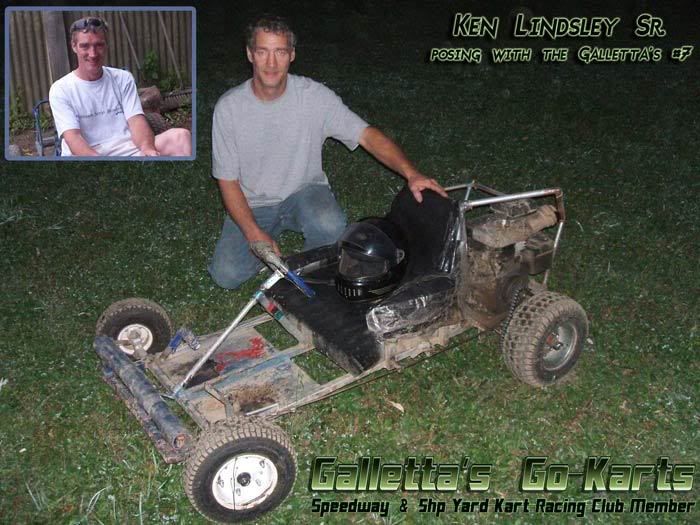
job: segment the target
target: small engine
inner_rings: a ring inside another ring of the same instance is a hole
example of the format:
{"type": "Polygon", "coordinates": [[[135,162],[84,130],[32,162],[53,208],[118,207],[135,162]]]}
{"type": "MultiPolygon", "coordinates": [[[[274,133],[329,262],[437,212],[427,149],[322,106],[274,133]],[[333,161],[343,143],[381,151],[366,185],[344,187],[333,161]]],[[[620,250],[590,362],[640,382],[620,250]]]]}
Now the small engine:
{"type": "Polygon", "coordinates": [[[491,205],[490,212],[467,222],[467,258],[462,273],[465,281],[462,286],[461,300],[471,309],[485,313],[498,314],[506,312],[516,292],[528,284],[529,276],[540,274],[549,268],[552,263],[554,242],[543,230],[557,223],[556,207],[548,204],[537,207],[533,201],[525,199],[491,205]]]}

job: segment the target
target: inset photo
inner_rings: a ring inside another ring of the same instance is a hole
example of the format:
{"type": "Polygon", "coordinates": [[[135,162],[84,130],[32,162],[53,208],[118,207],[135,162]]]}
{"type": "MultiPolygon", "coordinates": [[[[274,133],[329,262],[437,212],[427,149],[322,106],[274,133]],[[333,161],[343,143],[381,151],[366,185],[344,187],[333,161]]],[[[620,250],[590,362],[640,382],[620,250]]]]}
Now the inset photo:
{"type": "Polygon", "coordinates": [[[102,10],[87,10],[83,7],[7,7],[5,14],[5,157],[9,160],[189,160],[195,159],[196,125],[195,9],[191,7],[106,7],[102,10]]]}

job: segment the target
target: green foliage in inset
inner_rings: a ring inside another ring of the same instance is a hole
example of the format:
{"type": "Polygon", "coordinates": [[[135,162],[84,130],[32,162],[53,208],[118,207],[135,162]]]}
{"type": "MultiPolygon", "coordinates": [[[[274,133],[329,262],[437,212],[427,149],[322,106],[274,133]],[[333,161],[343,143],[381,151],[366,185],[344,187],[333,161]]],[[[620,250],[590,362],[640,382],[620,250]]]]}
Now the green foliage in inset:
{"type": "Polygon", "coordinates": [[[154,50],[150,50],[145,55],[141,70],[142,79],[145,85],[156,85],[162,93],[167,93],[181,87],[181,83],[176,74],[170,71],[164,71],[160,66],[159,56],[154,50]]]}
{"type": "Polygon", "coordinates": [[[162,78],[158,86],[162,93],[167,93],[175,90],[181,87],[181,83],[178,79],[177,75],[169,71],[166,76],[162,78]]]}
{"type": "Polygon", "coordinates": [[[25,103],[23,94],[21,88],[20,88],[11,95],[10,102],[10,133],[14,135],[28,129],[32,128],[34,124],[33,118],[31,114],[25,110],[25,103]]]}
{"type": "Polygon", "coordinates": [[[187,121],[191,116],[191,108],[188,104],[187,106],[183,106],[172,111],[163,114],[164,117],[171,127],[183,127],[187,121]]]}
{"type": "Polygon", "coordinates": [[[158,56],[156,52],[150,49],[145,55],[141,68],[142,79],[146,85],[157,85],[160,79],[160,69],[158,56]]]}
{"type": "MultiPolygon", "coordinates": [[[[54,127],[54,121],[50,111],[50,108],[46,105],[44,105],[41,112],[39,114],[39,124],[42,130],[45,131],[54,127]]],[[[31,123],[34,124],[34,122],[31,123]]]]}

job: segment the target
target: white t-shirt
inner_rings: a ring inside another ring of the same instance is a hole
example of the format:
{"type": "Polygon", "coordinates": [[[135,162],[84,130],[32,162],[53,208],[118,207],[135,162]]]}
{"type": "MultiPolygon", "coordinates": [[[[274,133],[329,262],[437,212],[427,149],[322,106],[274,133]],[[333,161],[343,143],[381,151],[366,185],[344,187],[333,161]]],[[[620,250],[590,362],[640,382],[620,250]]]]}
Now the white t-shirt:
{"type": "Polygon", "coordinates": [[[327,137],[335,138],[351,150],[357,148],[362,131],[369,125],[349,109],[335,93],[323,85],[308,78],[289,74],[285,91],[280,97],[272,101],[262,101],[253,94],[251,79],[228,91],[216,103],[213,118],[212,141],[213,176],[218,179],[237,180],[251,207],[275,205],[308,184],[329,184],[322,167],[322,148],[327,137]]]}
{"type": "MultiPolygon", "coordinates": [[[[109,151],[114,146],[131,140],[131,135],[126,121],[133,116],[143,113],[135,82],[131,73],[117,68],[103,67],[103,74],[100,79],[93,81],[82,80],[73,71],[52,84],[49,94],[50,104],[58,134],[62,138],[65,131],[77,128],[90,147],[109,151]]],[[[62,155],[72,155],[64,139],[62,145],[62,155]]]]}

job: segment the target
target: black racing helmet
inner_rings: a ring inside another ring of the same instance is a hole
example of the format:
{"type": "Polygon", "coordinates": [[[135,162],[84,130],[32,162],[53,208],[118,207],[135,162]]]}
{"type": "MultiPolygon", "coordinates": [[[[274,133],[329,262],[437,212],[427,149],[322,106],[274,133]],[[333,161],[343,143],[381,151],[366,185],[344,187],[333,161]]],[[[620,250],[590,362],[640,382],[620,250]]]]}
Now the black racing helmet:
{"type": "Polygon", "coordinates": [[[403,235],[396,225],[385,219],[371,218],[349,225],[338,241],[339,262],[335,280],[337,291],[350,301],[373,300],[381,297],[392,291],[402,279],[406,268],[406,243],[403,235]]]}

